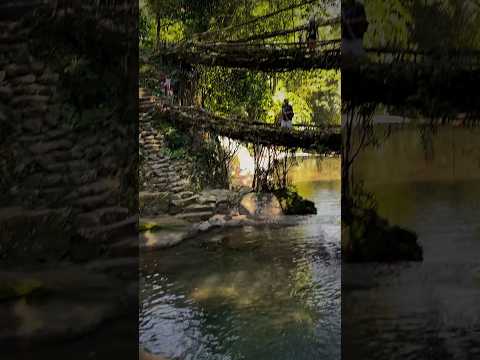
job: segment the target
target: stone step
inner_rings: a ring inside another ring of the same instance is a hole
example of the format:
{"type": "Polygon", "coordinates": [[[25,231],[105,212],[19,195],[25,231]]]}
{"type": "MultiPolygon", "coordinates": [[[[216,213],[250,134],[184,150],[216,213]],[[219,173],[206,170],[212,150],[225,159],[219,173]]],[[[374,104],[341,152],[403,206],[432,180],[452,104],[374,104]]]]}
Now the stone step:
{"type": "Polygon", "coordinates": [[[148,188],[148,190],[150,190],[154,192],[162,192],[169,191],[169,190],[168,186],[159,185],[155,185],[148,188]]]}
{"type": "Polygon", "coordinates": [[[214,206],[206,204],[192,204],[194,205],[190,205],[184,208],[182,213],[187,214],[199,213],[208,212],[214,212],[215,208],[214,206]]]}
{"type": "Polygon", "coordinates": [[[192,196],[187,198],[183,198],[179,200],[173,200],[172,203],[175,207],[182,208],[184,208],[190,205],[195,204],[198,198],[198,195],[194,195],[192,196]]]}
{"type": "Polygon", "coordinates": [[[55,140],[57,141],[39,142],[30,146],[29,149],[31,152],[39,155],[48,154],[56,151],[63,150],[68,150],[72,148],[73,144],[68,140],[55,140]]]}
{"type": "Polygon", "coordinates": [[[141,143],[144,149],[151,150],[149,151],[154,151],[157,149],[161,149],[162,147],[162,142],[160,141],[155,140],[151,141],[144,141],[141,143]]]}
{"type": "Polygon", "coordinates": [[[45,168],[49,165],[53,163],[59,162],[63,162],[73,160],[72,155],[69,151],[55,151],[45,155],[34,156],[33,159],[36,162],[42,167],[45,168]]]}
{"type": "Polygon", "coordinates": [[[63,187],[52,187],[48,188],[37,189],[37,188],[29,190],[23,190],[22,193],[24,196],[28,198],[32,196],[40,203],[50,206],[56,205],[62,203],[68,194],[68,190],[63,187]]]}
{"type": "Polygon", "coordinates": [[[172,182],[178,179],[178,176],[175,174],[170,174],[161,170],[156,169],[152,171],[154,175],[160,178],[168,179],[168,181],[172,182]]]}
{"type": "Polygon", "coordinates": [[[163,141],[162,139],[158,137],[153,135],[154,134],[150,134],[148,135],[140,135],[139,137],[139,141],[143,144],[155,144],[163,141]]]}
{"type": "Polygon", "coordinates": [[[190,182],[186,179],[179,176],[176,177],[179,179],[171,183],[173,187],[182,186],[186,186],[190,185],[190,182]]]}
{"type": "Polygon", "coordinates": [[[144,153],[144,162],[153,163],[154,163],[160,160],[160,154],[153,154],[149,152],[148,151],[145,155],[144,153]]]}
{"type": "Polygon", "coordinates": [[[95,180],[97,174],[95,169],[87,171],[77,171],[73,172],[69,171],[61,171],[53,173],[47,174],[41,173],[37,173],[30,176],[25,180],[25,186],[30,187],[51,187],[63,185],[77,185],[75,186],[86,184],[95,180]]]}
{"type": "Polygon", "coordinates": [[[149,182],[151,183],[147,183],[147,185],[152,185],[150,186],[163,189],[167,189],[169,188],[168,183],[162,182],[149,182]]]}
{"type": "Polygon", "coordinates": [[[139,250],[139,238],[137,234],[132,236],[122,237],[108,248],[108,256],[115,258],[119,257],[132,256],[138,258],[139,250]]]}
{"type": "Polygon", "coordinates": [[[150,182],[155,183],[159,183],[164,184],[169,183],[169,179],[165,176],[152,171],[145,173],[145,178],[149,180],[150,182]]]}
{"type": "Polygon", "coordinates": [[[112,197],[111,193],[107,192],[105,192],[98,194],[84,197],[80,198],[73,203],[78,206],[87,211],[91,211],[98,208],[104,207],[107,205],[109,205],[109,201],[111,201],[112,197]]]}
{"type": "Polygon", "coordinates": [[[183,220],[190,222],[197,223],[195,222],[200,222],[208,220],[213,214],[213,212],[201,212],[197,213],[182,213],[174,216],[176,217],[183,220]]]}
{"type": "Polygon", "coordinates": [[[150,104],[146,105],[140,105],[139,107],[139,111],[143,113],[147,113],[152,111],[154,110],[154,106],[150,104]]]}
{"type": "Polygon", "coordinates": [[[134,215],[123,220],[112,224],[99,226],[89,227],[83,228],[79,230],[80,234],[85,237],[92,240],[111,243],[123,238],[129,235],[133,235],[137,233],[138,221],[138,216],[134,215]]]}
{"type": "MultiPolygon", "coordinates": [[[[183,199],[191,197],[195,194],[194,193],[190,191],[184,191],[186,192],[179,193],[180,197],[183,199]]],[[[198,199],[198,196],[197,197],[198,199]]]]}
{"type": "Polygon", "coordinates": [[[93,195],[109,191],[110,190],[115,189],[119,184],[115,180],[111,179],[102,179],[97,181],[78,187],[80,188],[76,189],[80,196],[84,196],[93,195]]]}
{"type": "Polygon", "coordinates": [[[120,221],[124,219],[128,214],[128,209],[123,207],[117,207],[112,207],[101,208],[93,211],[83,213],[77,216],[76,222],[79,227],[89,227],[94,226],[105,225],[120,221]]]}
{"type": "Polygon", "coordinates": [[[157,144],[143,144],[142,146],[145,151],[154,152],[154,153],[160,151],[162,148],[161,144],[155,143],[157,144]]]}
{"type": "Polygon", "coordinates": [[[41,165],[45,171],[52,172],[52,173],[57,172],[66,173],[70,171],[85,171],[89,169],[89,163],[84,160],[73,160],[71,161],[63,161],[48,163],[42,163],[41,165]]]}
{"type": "Polygon", "coordinates": [[[144,168],[146,173],[146,174],[159,178],[163,178],[168,179],[168,172],[170,171],[168,167],[164,167],[156,168],[151,165],[148,162],[144,168]]]}
{"type": "Polygon", "coordinates": [[[149,153],[147,156],[150,162],[154,163],[170,165],[170,161],[171,162],[169,158],[161,153],[149,153]]]}
{"type": "Polygon", "coordinates": [[[173,193],[177,193],[176,194],[184,191],[185,189],[185,187],[181,186],[177,186],[179,187],[171,187],[170,189],[173,193]]]}
{"type": "Polygon", "coordinates": [[[167,160],[163,159],[162,160],[150,161],[149,162],[152,168],[169,168],[170,166],[169,162],[167,160]]]}

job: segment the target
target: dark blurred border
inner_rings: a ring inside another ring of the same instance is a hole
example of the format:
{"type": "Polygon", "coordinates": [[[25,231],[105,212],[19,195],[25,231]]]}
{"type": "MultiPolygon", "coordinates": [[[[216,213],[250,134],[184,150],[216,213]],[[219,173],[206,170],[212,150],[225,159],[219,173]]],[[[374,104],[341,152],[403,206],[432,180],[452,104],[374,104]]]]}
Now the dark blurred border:
{"type": "Polygon", "coordinates": [[[0,346],[3,359],[54,359],[58,358],[89,359],[105,358],[132,359],[138,357],[138,241],[137,237],[138,207],[138,2],[125,0],[50,1],[46,0],[5,0],[0,3],[0,299],[0,346]]]}

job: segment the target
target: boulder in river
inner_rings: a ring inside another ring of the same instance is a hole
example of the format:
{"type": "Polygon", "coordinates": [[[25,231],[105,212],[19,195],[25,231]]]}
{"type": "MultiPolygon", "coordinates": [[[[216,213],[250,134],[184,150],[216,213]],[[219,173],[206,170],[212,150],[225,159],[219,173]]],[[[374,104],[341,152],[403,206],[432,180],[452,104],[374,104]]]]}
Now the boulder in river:
{"type": "Polygon", "coordinates": [[[270,193],[250,193],[243,196],[240,203],[241,213],[247,215],[254,217],[275,217],[279,216],[283,214],[282,208],[278,199],[274,194],[270,193]]]}
{"type": "Polygon", "coordinates": [[[176,217],[165,215],[156,217],[146,218],[140,218],[140,249],[147,250],[155,250],[170,247],[176,245],[191,236],[191,224],[176,217]]]}
{"type": "Polygon", "coordinates": [[[317,210],[314,203],[311,201],[303,198],[295,191],[288,189],[281,189],[274,192],[278,199],[280,203],[281,207],[283,211],[286,215],[309,215],[316,214],[317,210]]]}

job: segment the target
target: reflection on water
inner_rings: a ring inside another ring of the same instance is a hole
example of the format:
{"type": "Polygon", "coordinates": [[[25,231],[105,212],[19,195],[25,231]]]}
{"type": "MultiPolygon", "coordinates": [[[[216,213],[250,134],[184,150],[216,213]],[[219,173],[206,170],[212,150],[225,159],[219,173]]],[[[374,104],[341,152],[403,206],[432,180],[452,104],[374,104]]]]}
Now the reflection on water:
{"type": "Polygon", "coordinates": [[[393,136],[393,142],[384,144],[383,149],[371,150],[363,155],[363,160],[358,163],[357,174],[362,174],[366,182],[366,188],[374,193],[378,201],[380,214],[391,221],[416,231],[424,251],[424,262],[386,265],[345,265],[342,269],[342,304],[343,350],[346,359],[480,359],[480,224],[478,217],[480,206],[480,191],[479,172],[473,159],[477,158],[480,146],[474,147],[467,129],[445,129],[440,131],[432,149],[435,156],[426,162],[424,152],[411,145],[400,150],[409,139],[416,138],[415,130],[403,131],[393,136]],[[456,141],[456,149],[471,148],[462,158],[448,153],[456,141]],[[382,162],[376,162],[377,181],[369,181],[373,177],[371,160],[382,158],[382,162]],[[384,168],[389,168],[399,176],[389,183],[384,168]],[[472,170],[470,174],[465,170],[470,162],[472,170]],[[456,172],[457,181],[453,181],[452,173],[456,172]],[[412,169],[423,169],[415,174],[412,169]]]}
{"type": "Polygon", "coordinates": [[[169,250],[143,256],[141,272],[141,290],[140,340],[150,351],[176,359],[268,360],[315,359],[340,359],[340,182],[307,182],[297,183],[300,193],[310,193],[318,209],[317,216],[299,218],[295,226],[286,227],[245,228],[228,231],[224,246],[202,246],[202,240],[208,240],[212,235],[196,239],[169,250]]]}

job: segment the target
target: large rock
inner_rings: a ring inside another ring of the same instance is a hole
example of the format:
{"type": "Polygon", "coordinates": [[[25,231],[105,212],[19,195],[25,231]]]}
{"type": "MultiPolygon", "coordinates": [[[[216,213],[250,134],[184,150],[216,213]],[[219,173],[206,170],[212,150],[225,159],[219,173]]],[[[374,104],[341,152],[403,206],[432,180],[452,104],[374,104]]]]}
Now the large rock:
{"type": "Polygon", "coordinates": [[[168,216],[162,216],[151,218],[140,218],[140,250],[155,250],[170,247],[178,244],[192,235],[192,229],[189,223],[178,218],[166,215],[168,216]]]}
{"type": "Polygon", "coordinates": [[[281,206],[279,201],[275,195],[270,193],[250,193],[243,196],[240,202],[241,209],[251,216],[258,217],[274,217],[282,215],[283,213],[281,206]]]}
{"type": "Polygon", "coordinates": [[[180,243],[189,237],[189,230],[184,230],[177,229],[173,230],[166,230],[150,231],[142,232],[140,235],[140,250],[156,250],[171,247],[176,245],[180,243]]]}
{"type": "Polygon", "coordinates": [[[239,199],[239,195],[237,192],[225,189],[215,189],[211,190],[206,190],[202,191],[199,195],[198,202],[201,204],[213,204],[226,203],[232,205],[237,203],[239,199]]]}
{"type": "Polygon", "coordinates": [[[279,200],[281,207],[283,211],[286,215],[307,215],[316,214],[317,212],[315,205],[312,201],[302,198],[297,192],[287,189],[282,189],[275,192],[275,194],[279,200]]]}
{"type": "Polygon", "coordinates": [[[165,192],[140,192],[139,197],[139,207],[140,215],[144,215],[148,216],[168,213],[171,204],[172,198],[172,194],[165,192]]]}

